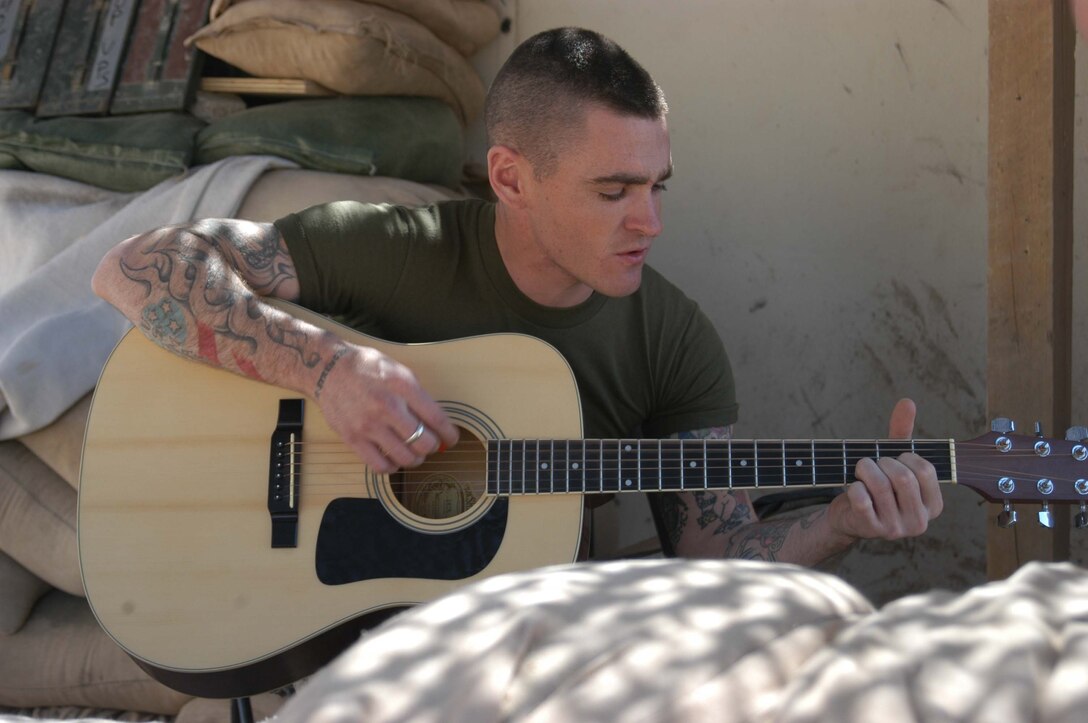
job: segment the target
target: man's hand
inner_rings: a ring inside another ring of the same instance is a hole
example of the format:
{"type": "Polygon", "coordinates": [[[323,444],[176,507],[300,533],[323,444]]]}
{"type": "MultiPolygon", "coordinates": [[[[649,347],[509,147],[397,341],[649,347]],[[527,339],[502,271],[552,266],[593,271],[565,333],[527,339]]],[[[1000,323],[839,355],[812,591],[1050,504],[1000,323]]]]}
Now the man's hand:
{"type": "MultiPolygon", "coordinates": [[[[905,453],[896,458],[864,459],[858,462],[855,472],[857,480],[847,488],[847,493],[834,498],[828,509],[829,524],[834,531],[855,539],[866,538],[896,539],[920,535],[926,531],[929,521],[937,517],[943,509],[943,500],[934,466],[915,453],[905,453]]],[[[912,436],[916,410],[915,402],[904,398],[894,407],[889,426],[889,438],[908,439],[912,436]]]]}
{"type": "Polygon", "coordinates": [[[322,369],[316,383],[315,396],[328,423],[374,472],[389,473],[399,468],[419,466],[429,454],[456,444],[459,433],[440,407],[422,388],[413,373],[406,367],[378,350],[345,343],[339,347],[322,369]]]}

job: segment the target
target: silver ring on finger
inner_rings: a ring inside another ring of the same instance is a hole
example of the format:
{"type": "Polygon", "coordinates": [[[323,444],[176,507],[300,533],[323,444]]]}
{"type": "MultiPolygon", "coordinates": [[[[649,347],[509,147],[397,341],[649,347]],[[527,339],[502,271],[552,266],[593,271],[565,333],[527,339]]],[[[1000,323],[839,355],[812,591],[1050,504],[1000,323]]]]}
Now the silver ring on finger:
{"type": "Polygon", "coordinates": [[[420,422],[411,435],[404,440],[404,444],[409,446],[421,438],[425,431],[425,426],[423,422],[420,422]]]}

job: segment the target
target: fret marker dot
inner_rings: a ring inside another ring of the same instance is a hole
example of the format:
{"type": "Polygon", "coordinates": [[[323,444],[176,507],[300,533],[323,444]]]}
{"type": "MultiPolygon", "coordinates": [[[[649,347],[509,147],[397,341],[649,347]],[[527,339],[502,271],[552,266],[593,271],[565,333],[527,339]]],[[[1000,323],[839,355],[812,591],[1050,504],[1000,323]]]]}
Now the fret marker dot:
{"type": "Polygon", "coordinates": [[[632,486],[632,480],[628,479],[626,480],[625,480],[624,484],[629,487],[632,486]]]}
{"type": "Polygon", "coordinates": [[[803,466],[803,461],[799,459],[795,461],[795,466],[799,467],[803,466]]]}
{"type": "Polygon", "coordinates": [[[696,466],[696,462],[692,461],[689,463],[689,467],[691,468],[695,468],[696,466]]]}
{"type": "Polygon", "coordinates": [[[548,464],[546,463],[542,463],[541,465],[541,469],[545,470],[548,468],[548,464]]]}
{"type": "Polygon", "coordinates": [[[632,451],[632,447],[631,445],[627,445],[624,447],[624,451],[628,452],[632,451]]]}
{"type": "Polygon", "coordinates": [[[741,460],[740,462],[740,466],[745,467],[748,465],[747,460],[741,460]]]}
{"type": "Polygon", "coordinates": [[[576,462],[572,464],[572,469],[576,470],[579,469],[579,463],[576,462]]]}

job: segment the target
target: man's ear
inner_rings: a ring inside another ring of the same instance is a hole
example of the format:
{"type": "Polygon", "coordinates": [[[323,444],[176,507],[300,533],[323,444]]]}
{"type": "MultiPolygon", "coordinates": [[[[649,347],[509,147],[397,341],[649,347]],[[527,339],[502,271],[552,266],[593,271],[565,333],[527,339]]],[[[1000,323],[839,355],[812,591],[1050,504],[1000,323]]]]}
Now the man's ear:
{"type": "Polygon", "coordinates": [[[507,146],[495,145],[489,149],[487,157],[488,173],[490,184],[499,202],[514,208],[520,208],[526,203],[526,182],[533,171],[526,158],[517,151],[507,146]]]}

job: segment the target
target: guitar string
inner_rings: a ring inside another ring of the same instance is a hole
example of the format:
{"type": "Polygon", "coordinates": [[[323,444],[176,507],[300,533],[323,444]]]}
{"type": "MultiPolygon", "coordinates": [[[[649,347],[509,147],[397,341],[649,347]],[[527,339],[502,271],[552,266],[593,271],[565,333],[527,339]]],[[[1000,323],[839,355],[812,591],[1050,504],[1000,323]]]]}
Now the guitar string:
{"type": "MultiPolygon", "coordinates": [[[[834,473],[838,481],[818,480],[814,485],[807,477],[813,473],[810,468],[797,468],[804,479],[790,483],[787,472],[791,467],[767,462],[761,466],[764,488],[789,488],[836,487],[848,484],[854,480],[843,480],[840,474],[843,466],[840,458],[836,458],[834,464],[823,466],[817,460],[815,473],[820,474],[834,473]]],[[[404,490],[432,481],[435,475],[452,474],[474,469],[482,471],[485,465],[479,464],[480,453],[473,453],[474,460],[470,467],[466,462],[457,469],[452,465],[425,464],[423,468],[404,469],[391,474],[391,487],[404,490]]],[[[1020,470],[997,466],[981,466],[973,459],[975,471],[957,470],[957,480],[962,483],[992,482],[1003,476],[1010,476],[1026,484],[1036,480],[1035,475],[1025,479],[1020,470]]],[[[583,472],[581,482],[582,492],[600,490],[615,491],[623,489],[617,477],[614,482],[608,479],[611,474],[620,472],[620,467],[611,465],[597,465],[583,472]]],[[[507,485],[516,486],[519,492],[526,492],[539,487],[561,489],[566,488],[566,469],[539,476],[534,474],[535,467],[521,471],[525,476],[523,480],[506,481],[507,485]]],[[[350,463],[341,463],[341,470],[328,472],[314,469],[313,465],[331,464],[318,462],[303,462],[298,474],[308,480],[313,478],[365,474],[367,466],[360,460],[350,463]]],[[[682,488],[691,490],[706,489],[753,489],[757,487],[754,475],[739,475],[741,484],[701,486],[696,479],[682,488]]],[[[715,478],[728,476],[720,474],[730,467],[705,465],[686,469],[677,467],[669,471],[686,473],[690,470],[696,478],[702,474],[706,481],[712,474],[715,478]]],[[[357,486],[360,482],[356,477],[342,482],[309,482],[308,489],[351,487],[357,486]]],[[[1038,457],[1033,452],[1007,452],[1001,459],[1016,457],[1038,457]]],[[[1058,475],[1049,478],[1057,484],[1068,483],[1079,477],[1058,475]]],[[[459,480],[458,484],[468,485],[473,484],[486,485],[486,476],[478,480],[459,480]]]]}

